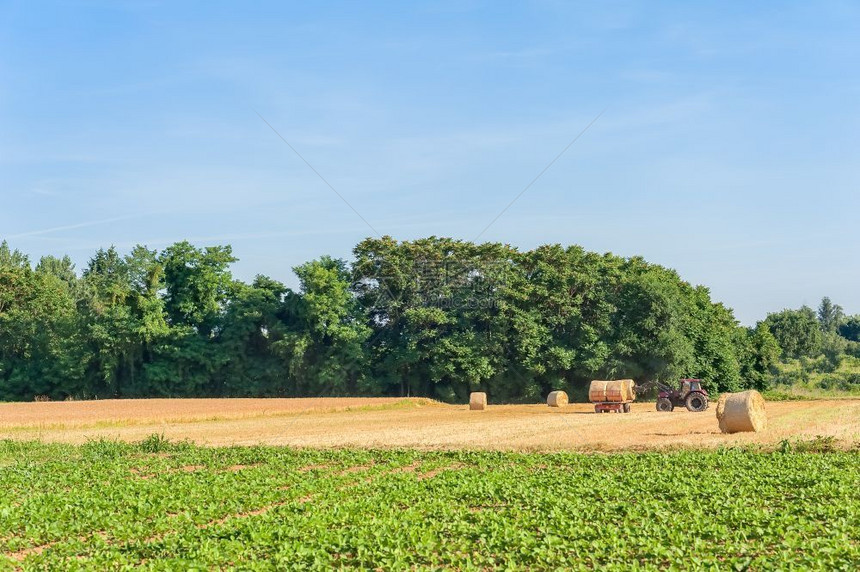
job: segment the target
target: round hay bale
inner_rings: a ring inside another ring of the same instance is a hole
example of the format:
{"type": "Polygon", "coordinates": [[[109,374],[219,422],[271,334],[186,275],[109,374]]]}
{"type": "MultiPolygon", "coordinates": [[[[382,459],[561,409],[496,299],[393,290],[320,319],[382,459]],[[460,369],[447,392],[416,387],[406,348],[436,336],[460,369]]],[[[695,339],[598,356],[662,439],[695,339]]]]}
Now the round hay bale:
{"type": "Polygon", "coordinates": [[[635,381],[631,379],[623,379],[625,380],[620,380],[622,384],[624,396],[624,401],[631,401],[635,400],[635,381]]]}
{"type": "Polygon", "coordinates": [[[767,422],[764,399],[758,391],[751,390],[743,392],[730,394],[723,394],[718,401],[716,409],[716,414],[721,432],[725,433],[748,432],[757,432],[765,429],[767,422]]]}
{"type": "Polygon", "coordinates": [[[566,392],[558,390],[550,393],[547,398],[547,405],[551,407],[561,407],[566,406],[569,402],[568,396],[566,392]]]}
{"type": "Polygon", "coordinates": [[[626,385],[624,380],[607,381],[606,390],[606,394],[605,401],[610,402],[622,402],[626,400],[627,394],[626,385]]]}
{"type": "Polygon", "coordinates": [[[589,400],[592,402],[603,402],[607,401],[606,396],[606,391],[607,385],[611,382],[599,380],[592,380],[589,389],[589,400]]]}
{"type": "Polygon", "coordinates": [[[472,392],[470,395],[469,410],[485,410],[487,406],[487,394],[484,392],[472,392]]]}

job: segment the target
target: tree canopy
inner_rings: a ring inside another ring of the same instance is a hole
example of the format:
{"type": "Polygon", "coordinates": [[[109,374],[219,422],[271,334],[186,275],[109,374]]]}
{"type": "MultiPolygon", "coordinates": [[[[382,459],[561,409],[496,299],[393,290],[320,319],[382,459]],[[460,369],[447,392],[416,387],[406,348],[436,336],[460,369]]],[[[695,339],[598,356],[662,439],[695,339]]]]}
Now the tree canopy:
{"type": "Polygon", "coordinates": [[[323,257],[294,268],[300,287],[295,291],[264,275],[247,284],[234,278],[229,267],[236,260],[229,246],[198,247],[179,241],[159,252],[139,245],[124,255],[114,247],[97,251],[79,275],[69,258],[44,257],[36,264],[4,242],[0,247],[0,400],[29,400],[40,394],[56,399],[161,396],[264,396],[397,395],[427,396],[450,401],[464,400],[471,390],[486,390],[495,401],[535,401],[557,388],[582,396],[589,379],[621,377],[672,382],[683,376],[703,378],[708,389],[722,391],[765,386],[778,357],[810,355],[822,350],[826,335],[858,336],[857,318],[844,319],[839,306],[823,302],[818,314],[808,308],[775,313],[752,329],[739,326],[730,309],[712,300],[707,288],[686,283],[675,271],[643,260],[589,252],[578,246],[545,245],[525,252],[499,242],[479,244],[435,237],[403,242],[384,237],[366,239],[354,248],[351,262],[323,257]]]}

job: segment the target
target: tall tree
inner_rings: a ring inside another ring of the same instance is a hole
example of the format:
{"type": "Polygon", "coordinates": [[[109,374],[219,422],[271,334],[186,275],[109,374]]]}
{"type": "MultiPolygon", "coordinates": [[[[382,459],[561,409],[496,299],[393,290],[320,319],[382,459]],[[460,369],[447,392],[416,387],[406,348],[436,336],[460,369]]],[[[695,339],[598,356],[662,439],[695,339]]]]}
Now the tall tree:
{"type": "Polygon", "coordinates": [[[46,395],[56,398],[68,395],[77,389],[83,377],[83,361],[79,353],[81,342],[75,318],[75,306],[66,286],[56,277],[32,271],[28,265],[21,265],[20,257],[12,266],[6,265],[9,258],[0,263],[0,399],[32,399],[37,395],[46,395]]]}
{"type": "Polygon", "coordinates": [[[638,379],[656,379],[671,380],[689,374],[695,366],[695,348],[685,331],[685,313],[684,288],[672,271],[649,265],[639,258],[634,258],[625,267],[625,274],[620,286],[613,321],[612,351],[610,358],[609,373],[614,376],[638,379]]]}
{"type": "Polygon", "coordinates": [[[56,277],[69,286],[72,291],[76,288],[78,280],[75,270],[75,266],[71,259],[67,256],[60,258],[52,256],[43,256],[35,268],[35,272],[48,274],[56,277]]]}
{"type": "Polygon", "coordinates": [[[127,389],[126,384],[134,378],[136,367],[137,344],[134,321],[127,303],[131,290],[127,265],[115,247],[97,251],[84,271],[82,277],[85,293],[85,321],[92,358],[90,365],[93,383],[89,389],[95,394],[107,397],[121,397],[127,389]]]}
{"type": "Polygon", "coordinates": [[[294,270],[301,283],[301,294],[288,293],[287,304],[290,317],[287,331],[282,340],[274,343],[274,349],[288,364],[296,395],[344,395],[374,392],[375,388],[367,384],[370,380],[366,378],[367,365],[364,344],[371,334],[359,312],[359,308],[350,288],[350,273],[344,261],[327,257],[298,266],[294,270]]]}
{"type": "Polygon", "coordinates": [[[30,267],[29,259],[26,255],[19,251],[10,249],[7,242],[5,240],[0,243],[0,268],[17,268],[30,267]]]}
{"type": "Polygon", "coordinates": [[[832,302],[830,298],[825,296],[821,301],[819,306],[817,315],[822,331],[829,333],[836,333],[844,318],[844,312],[841,306],[832,302]]]}
{"type": "Polygon", "coordinates": [[[186,241],[169,246],[158,258],[163,268],[166,290],[164,301],[169,322],[173,325],[184,325],[194,328],[200,335],[207,337],[213,335],[226,306],[233,284],[229,269],[229,265],[236,261],[229,246],[206,247],[202,249],[197,248],[186,241]]]}
{"type": "Polygon", "coordinates": [[[214,389],[219,395],[242,396],[283,396],[292,394],[289,382],[289,362],[280,358],[274,348],[284,337],[288,328],[285,297],[289,291],[283,284],[265,276],[257,276],[251,285],[236,283],[226,313],[218,340],[219,353],[224,357],[224,367],[218,372],[214,389]]]}
{"type": "Polygon", "coordinates": [[[475,245],[451,239],[431,237],[410,242],[399,243],[389,237],[363,240],[355,249],[354,290],[367,315],[367,324],[374,330],[370,351],[375,367],[375,373],[388,391],[404,395],[427,395],[448,400],[461,399],[472,389],[498,390],[501,385],[488,383],[501,367],[500,337],[505,330],[497,324],[498,311],[493,304],[499,284],[499,274],[508,272],[513,251],[500,245],[475,245]]]}

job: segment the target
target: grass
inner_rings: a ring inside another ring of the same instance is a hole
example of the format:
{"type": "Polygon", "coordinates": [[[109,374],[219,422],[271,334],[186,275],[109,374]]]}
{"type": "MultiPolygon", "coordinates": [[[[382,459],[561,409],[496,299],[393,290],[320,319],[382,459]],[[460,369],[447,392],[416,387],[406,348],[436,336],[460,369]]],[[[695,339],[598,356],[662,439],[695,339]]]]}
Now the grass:
{"type": "Polygon", "coordinates": [[[778,451],[766,453],[743,449],[616,454],[376,451],[295,449],[272,447],[204,448],[154,435],[135,445],[101,440],[78,446],[0,440],[0,568],[49,569],[260,569],[402,568],[659,569],[671,568],[752,569],[816,568],[854,570],[860,562],[860,531],[855,520],[860,508],[860,453],[840,451],[828,440],[785,442],[778,451]]]}
{"type": "Polygon", "coordinates": [[[772,401],[855,398],[860,397],[860,358],[844,354],[835,366],[823,356],[813,359],[804,358],[788,360],[780,363],[774,375],[773,386],[763,393],[766,399],[772,401]]]}

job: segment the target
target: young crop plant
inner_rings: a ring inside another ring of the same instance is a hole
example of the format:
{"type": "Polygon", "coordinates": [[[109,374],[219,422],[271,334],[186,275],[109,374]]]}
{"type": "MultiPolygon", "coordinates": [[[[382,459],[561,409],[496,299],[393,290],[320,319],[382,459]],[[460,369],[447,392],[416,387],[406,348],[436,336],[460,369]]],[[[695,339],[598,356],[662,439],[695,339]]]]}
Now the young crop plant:
{"type": "Polygon", "coordinates": [[[80,446],[0,441],[0,569],[231,569],[256,570],[356,568],[367,569],[692,569],[801,569],[856,570],[860,564],[860,488],[860,454],[823,447],[788,446],[771,453],[737,450],[604,454],[543,454],[289,449],[274,447],[207,448],[152,437],[136,445],[100,440],[80,446]]]}

